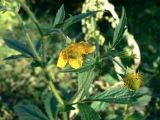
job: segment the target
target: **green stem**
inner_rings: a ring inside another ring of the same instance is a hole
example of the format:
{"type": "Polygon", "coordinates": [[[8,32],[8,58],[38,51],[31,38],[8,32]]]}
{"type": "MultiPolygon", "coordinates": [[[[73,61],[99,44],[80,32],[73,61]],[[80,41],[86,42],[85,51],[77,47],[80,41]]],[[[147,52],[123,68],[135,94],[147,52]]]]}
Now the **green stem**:
{"type": "Polygon", "coordinates": [[[35,56],[34,56],[39,62],[41,60],[40,57],[35,49],[35,48],[30,38],[29,34],[28,34],[26,29],[25,28],[25,24],[19,14],[15,11],[14,12],[18,18],[22,25],[24,33],[27,39],[28,44],[33,52],[35,56]]]}
{"type": "Polygon", "coordinates": [[[44,36],[42,38],[42,59],[45,64],[46,62],[46,51],[45,53],[46,49],[46,44],[45,46],[46,40],[44,36]]]}
{"type": "Polygon", "coordinates": [[[58,102],[59,103],[62,105],[64,105],[64,103],[62,99],[59,95],[58,92],[55,87],[51,80],[49,80],[48,83],[49,86],[56,99],[58,102]]]}
{"type": "MultiPolygon", "coordinates": [[[[26,4],[26,3],[21,0],[15,0],[19,3],[20,3],[23,8],[27,13],[30,17],[36,26],[40,34],[42,42],[42,58],[44,64],[46,61],[45,45],[45,39],[43,33],[41,29],[38,21],[32,12],[26,4]]],[[[48,73],[48,72],[45,66],[43,66],[42,69],[43,69],[46,76],[48,80],[48,84],[52,92],[56,99],[59,104],[64,105],[64,101],[63,100],[60,96],[57,89],[56,88],[52,82],[52,78],[51,77],[48,73]]],[[[63,113],[63,120],[67,120],[67,113],[63,113]]],[[[30,40],[29,43],[30,45],[34,45],[30,43],[32,43],[30,39],[28,40],[30,40]]],[[[34,48],[33,46],[31,47],[34,48]]]]}
{"type": "MultiPolygon", "coordinates": [[[[57,101],[60,105],[65,105],[63,100],[59,94],[58,91],[52,81],[52,77],[50,76],[49,71],[45,68],[43,68],[45,74],[48,80],[47,82],[53,94],[57,101]]],[[[67,114],[65,111],[63,114],[63,120],[67,120],[68,118],[67,119],[67,114]]]]}
{"type": "Polygon", "coordinates": [[[118,61],[111,57],[112,60],[122,68],[125,73],[126,71],[126,70],[118,61]]]}
{"type": "Polygon", "coordinates": [[[104,56],[106,57],[102,57],[100,60],[100,61],[107,60],[107,59],[110,60],[114,61],[118,66],[122,68],[124,72],[127,72],[125,67],[123,66],[116,60],[112,57],[110,56],[104,56]]]}
{"type": "Polygon", "coordinates": [[[26,3],[21,0],[15,0],[19,3],[20,3],[23,8],[28,14],[35,24],[41,36],[43,36],[43,32],[42,32],[38,21],[32,12],[26,4],[26,3]]]}
{"type": "Polygon", "coordinates": [[[40,34],[42,42],[42,59],[44,64],[46,61],[46,56],[45,53],[46,55],[45,50],[46,52],[45,45],[45,41],[43,33],[40,27],[40,25],[38,21],[33,13],[26,4],[26,3],[21,0],[15,0],[19,3],[20,3],[23,8],[27,13],[30,17],[36,26],[40,34]]]}
{"type": "Polygon", "coordinates": [[[128,116],[128,112],[129,106],[126,104],[124,108],[124,120],[127,120],[128,116]]]}

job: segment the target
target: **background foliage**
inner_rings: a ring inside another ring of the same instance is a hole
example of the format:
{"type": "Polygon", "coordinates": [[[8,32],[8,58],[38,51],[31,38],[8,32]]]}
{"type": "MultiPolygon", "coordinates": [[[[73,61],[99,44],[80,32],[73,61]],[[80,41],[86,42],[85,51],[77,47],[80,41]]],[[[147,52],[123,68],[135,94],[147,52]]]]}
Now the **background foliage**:
{"type": "MultiPolygon", "coordinates": [[[[128,114],[127,119],[130,120],[148,119],[157,120],[159,119],[160,109],[160,88],[159,90],[160,82],[160,50],[159,35],[160,27],[159,23],[160,19],[160,6],[159,8],[160,3],[159,0],[148,1],[140,0],[123,0],[119,1],[113,0],[109,1],[115,5],[116,11],[120,16],[121,12],[121,7],[124,6],[126,10],[127,16],[127,24],[129,32],[133,34],[141,50],[141,55],[142,59],[139,71],[143,72],[145,76],[144,83],[142,91],[147,91],[149,95],[142,98],[135,105],[131,105],[128,110],[128,114]]],[[[14,106],[20,103],[35,104],[40,108],[33,108],[36,109],[40,109],[45,112],[44,107],[48,99],[46,97],[49,92],[43,77],[42,72],[39,68],[32,70],[28,61],[30,60],[21,60],[21,59],[17,61],[0,61],[0,119],[5,120],[10,120],[17,119],[13,106],[14,106]],[[43,103],[39,101],[45,101],[43,103]]],[[[47,31],[54,19],[55,15],[61,4],[64,4],[66,14],[69,18],[69,14],[76,14],[81,12],[82,8],[83,0],[70,0],[69,2],[66,0],[57,1],[55,0],[31,0],[26,2],[30,7],[40,22],[44,31],[47,31]]],[[[17,39],[17,35],[19,40],[24,41],[24,36],[21,30],[21,26],[17,19],[15,14],[7,12],[4,15],[0,14],[0,39],[6,36],[17,39]]],[[[117,119],[123,119],[125,105],[118,104],[118,105],[94,101],[91,105],[92,108],[87,108],[91,113],[93,108],[101,114],[101,118],[112,120],[117,119]]],[[[69,99],[75,93],[77,86],[75,80],[69,80],[75,75],[71,76],[68,74],[58,74],[58,78],[55,82],[57,87],[64,93],[64,98],[69,99]]],[[[112,69],[109,70],[105,68],[110,65],[106,63],[107,64],[102,65],[102,70],[99,76],[94,83],[95,92],[105,90],[107,85],[106,82],[112,84],[116,83],[116,76],[112,69]],[[110,71],[109,74],[105,74],[107,73],[103,71],[110,71]],[[102,80],[102,83],[97,81],[102,80]]],[[[13,3],[11,6],[16,6],[24,20],[25,20],[28,31],[32,38],[36,43],[38,35],[35,27],[26,13],[22,8],[20,8],[13,3]]],[[[48,42],[49,54],[57,53],[53,55],[55,59],[63,45],[63,42],[59,42],[56,38],[60,36],[52,36],[48,42]]],[[[2,59],[12,54],[17,54],[17,52],[13,50],[8,49],[1,39],[0,42],[0,58],[2,59]]],[[[99,23],[100,28],[104,33],[109,41],[112,35],[108,34],[112,31],[110,24],[105,22],[102,19],[99,23]]],[[[78,24],[74,24],[67,32],[72,38],[77,38],[77,35],[82,31],[80,21],[78,24]]],[[[85,105],[78,104],[80,112],[84,112],[83,108],[85,105]]],[[[50,69],[55,68],[55,65],[52,65],[50,69]]],[[[53,107],[56,101],[52,100],[53,107]]],[[[95,118],[100,117],[95,114],[95,118]]],[[[101,98],[105,97],[102,93],[101,98]]],[[[56,64],[56,60],[52,62],[56,64]]],[[[45,117],[42,113],[42,117],[46,118],[45,117]]],[[[56,70],[52,72],[57,72],[56,70]]],[[[95,97],[94,95],[91,99],[95,97]]],[[[79,119],[79,116],[76,118],[79,119]]]]}

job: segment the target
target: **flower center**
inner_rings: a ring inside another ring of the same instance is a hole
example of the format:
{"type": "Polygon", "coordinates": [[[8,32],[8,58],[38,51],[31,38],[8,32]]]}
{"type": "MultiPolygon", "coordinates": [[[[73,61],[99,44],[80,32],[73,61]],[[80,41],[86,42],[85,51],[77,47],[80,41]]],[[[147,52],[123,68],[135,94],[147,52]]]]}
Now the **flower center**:
{"type": "Polygon", "coordinates": [[[71,51],[69,54],[69,58],[74,59],[76,59],[78,57],[78,53],[74,51],[71,51]]]}

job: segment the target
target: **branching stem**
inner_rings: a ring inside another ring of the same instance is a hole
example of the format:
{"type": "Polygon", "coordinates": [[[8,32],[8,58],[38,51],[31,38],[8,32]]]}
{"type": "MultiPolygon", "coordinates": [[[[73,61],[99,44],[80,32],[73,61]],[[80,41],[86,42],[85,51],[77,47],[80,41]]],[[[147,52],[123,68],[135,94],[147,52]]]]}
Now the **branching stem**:
{"type": "Polygon", "coordinates": [[[40,27],[40,25],[38,21],[33,13],[26,4],[26,3],[21,0],[15,0],[19,3],[20,3],[23,8],[27,13],[32,20],[36,26],[38,30],[41,37],[42,45],[42,59],[44,64],[46,61],[46,55],[45,50],[46,52],[45,43],[45,39],[42,31],[40,27]]]}

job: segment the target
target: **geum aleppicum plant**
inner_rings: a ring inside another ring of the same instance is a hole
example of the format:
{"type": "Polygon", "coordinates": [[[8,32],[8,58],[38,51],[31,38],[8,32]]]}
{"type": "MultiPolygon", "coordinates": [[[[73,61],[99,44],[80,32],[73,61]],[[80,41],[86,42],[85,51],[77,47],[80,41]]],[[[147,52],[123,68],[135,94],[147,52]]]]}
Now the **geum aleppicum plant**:
{"type": "Polygon", "coordinates": [[[125,68],[113,58],[115,55],[119,55],[115,52],[115,47],[119,44],[123,36],[125,30],[126,24],[126,15],[123,7],[122,16],[118,25],[115,30],[112,44],[107,46],[107,51],[106,55],[102,57],[100,54],[99,45],[96,39],[91,45],[91,43],[82,41],[78,42],[79,43],[74,42],[64,33],[67,28],[73,24],[87,17],[95,15],[98,12],[105,12],[103,11],[94,11],[73,16],[65,19],[65,15],[64,6],[62,5],[58,11],[55,18],[54,22],[50,29],[46,32],[42,31],[40,24],[37,19],[29,8],[24,1],[20,0],[15,0],[27,13],[32,20],[36,27],[40,35],[40,40],[35,46],[33,43],[25,27],[25,23],[17,11],[14,11],[14,9],[8,9],[7,6],[2,6],[4,10],[10,10],[14,12],[19,20],[23,27],[23,31],[26,38],[26,45],[20,41],[9,39],[4,39],[5,43],[11,48],[19,52],[19,55],[13,55],[6,58],[3,60],[9,60],[21,58],[31,58],[33,65],[40,67],[43,71],[44,75],[53,95],[48,97],[44,105],[45,114],[39,108],[34,105],[16,105],[14,108],[20,120],[30,120],[34,119],[39,120],[54,120],[61,119],[65,120],[70,119],[69,116],[70,111],[74,109],[79,109],[79,114],[82,120],[99,120],[100,118],[99,114],[88,104],[94,101],[123,104],[127,104],[135,102],[143,94],[133,91],[138,89],[141,86],[143,78],[139,73],[128,73],[126,68],[125,68]],[[56,33],[66,40],[67,47],[62,49],[59,55],[57,62],[57,67],[61,68],[59,72],[63,73],[68,72],[76,72],[78,85],[77,91],[73,97],[68,101],[64,100],[59,93],[54,84],[54,78],[49,74],[51,69],[48,68],[50,64],[54,64],[52,55],[49,60],[46,57],[46,43],[47,37],[56,33]],[[94,79],[97,74],[97,65],[101,65],[107,59],[116,62],[125,72],[123,76],[125,84],[120,86],[115,85],[102,92],[97,93],[90,96],[89,92],[88,92],[94,79]],[[57,106],[53,109],[50,100],[55,98],[57,102],[57,106]],[[72,67],[65,68],[68,63],[72,67]],[[74,106],[77,105],[77,107],[74,106]]]}

